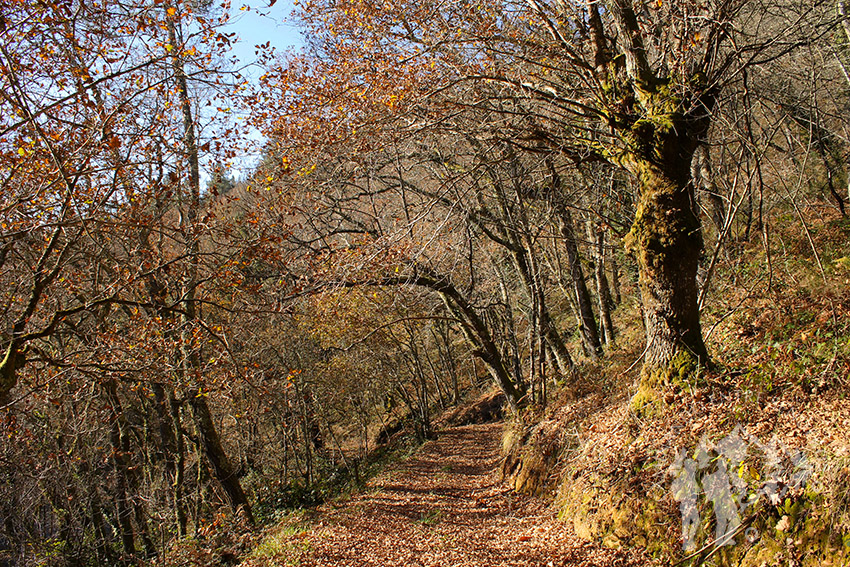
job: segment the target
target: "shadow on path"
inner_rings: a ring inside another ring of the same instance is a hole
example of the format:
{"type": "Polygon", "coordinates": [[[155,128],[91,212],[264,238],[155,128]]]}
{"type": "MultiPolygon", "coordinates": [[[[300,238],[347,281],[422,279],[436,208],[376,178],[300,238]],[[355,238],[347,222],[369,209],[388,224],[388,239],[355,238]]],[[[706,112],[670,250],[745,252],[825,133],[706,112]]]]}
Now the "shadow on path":
{"type": "Polygon", "coordinates": [[[301,536],[300,556],[295,564],[306,566],[384,567],[425,566],[431,567],[562,566],[644,566],[647,560],[627,553],[601,549],[574,536],[566,524],[558,521],[545,501],[515,494],[499,483],[496,473],[498,463],[501,423],[457,427],[442,431],[437,439],[426,443],[417,454],[394,470],[388,471],[371,481],[365,492],[337,508],[326,506],[319,509],[310,532],[301,536]]]}

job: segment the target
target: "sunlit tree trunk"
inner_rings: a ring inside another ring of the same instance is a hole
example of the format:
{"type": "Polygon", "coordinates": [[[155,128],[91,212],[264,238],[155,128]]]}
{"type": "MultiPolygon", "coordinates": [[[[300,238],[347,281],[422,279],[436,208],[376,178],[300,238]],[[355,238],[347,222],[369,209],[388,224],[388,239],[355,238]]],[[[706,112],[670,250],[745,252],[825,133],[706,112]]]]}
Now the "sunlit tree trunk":
{"type": "Polygon", "coordinates": [[[697,270],[703,244],[700,223],[695,211],[694,193],[689,171],[690,154],[671,156],[663,166],[644,162],[636,165],[640,186],[640,193],[635,219],[627,241],[637,260],[647,342],[640,391],[636,399],[638,403],[648,400],[661,385],[689,378],[699,366],[708,364],[708,354],[702,337],[698,305],[697,270]]]}
{"type": "Polygon", "coordinates": [[[598,332],[596,319],[592,307],[590,294],[587,287],[579,253],[572,216],[568,209],[564,206],[558,206],[558,225],[563,241],[569,267],[569,271],[578,315],[580,331],[585,352],[592,359],[598,359],[601,353],[601,343],[598,332]]]}
{"type": "Polygon", "coordinates": [[[608,151],[609,160],[629,171],[637,179],[639,196],[634,220],[626,243],[637,260],[647,343],[639,390],[632,401],[636,409],[655,404],[661,386],[691,380],[699,369],[710,363],[702,335],[698,302],[697,270],[703,247],[702,233],[690,169],[696,151],[710,127],[716,92],[707,82],[701,67],[710,65],[708,56],[688,72],[689,80],[674,92],[670,87],[671,79],[663,68],[652,68],[644,42],[645,36],[631,0],[612,0],[606,4],[619,37],[613,44],[604,36],[598,3],[588,2],[597,59],[597,77],[614,92],[629,92],[627,110],[611,123],[620,147],[608,151]],[[610,58],[610,47],[622,54],[622,63],[610,58]]]}
{"type": "Polygon", "coordinates": [[[606,274],[605,233],[601,227],[588,224],[588,237],[594,248],[594,277],[596,285],[598,312],[604,343],[609,346],[613,344],[615,335],[611,314],[612,302],[609,284],[606,274]]]}

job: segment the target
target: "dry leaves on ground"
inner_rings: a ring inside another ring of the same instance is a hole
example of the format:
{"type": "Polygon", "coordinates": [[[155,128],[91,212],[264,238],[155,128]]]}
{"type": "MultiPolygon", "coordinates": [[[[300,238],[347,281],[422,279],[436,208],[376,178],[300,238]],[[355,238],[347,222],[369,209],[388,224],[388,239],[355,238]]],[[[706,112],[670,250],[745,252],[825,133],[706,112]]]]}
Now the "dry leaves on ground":
{"type": "Polygon", "coordinates": [[[483,567],[510,566],[596,566],[601,567],[649,565],[649,561],[636,553],[607,550],[577,538],[565,523],[559,521],[546,501],[515,494],[499,483],[496,472],[499,456],[500,423],[450,428],[442,431],[438,439],[428,443],[412,458],[398,468],[387,472],[371,482],[366,492],[341,505],[326,505],[318,510],[306,532],[283,536],[277,556],[250,559],[247,565],[360,566],[467,566],[483,567]]]}

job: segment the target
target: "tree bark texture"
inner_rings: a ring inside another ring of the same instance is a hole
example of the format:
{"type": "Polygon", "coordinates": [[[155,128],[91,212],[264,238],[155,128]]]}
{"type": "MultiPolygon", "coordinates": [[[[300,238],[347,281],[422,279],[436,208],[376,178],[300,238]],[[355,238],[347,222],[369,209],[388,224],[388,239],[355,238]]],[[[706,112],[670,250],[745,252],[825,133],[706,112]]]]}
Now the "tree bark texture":
{"type": "Polygon", "coordinates": [[[653,389],[659,385],[687,377],[699,366],[707,364],[709,359],[701,331],[698,306],[697,269],[703,244],[699,220],[694,209],[694,193],[689,174],[689,156],[682,156],[677,163],[673,161],[662,168],[655,164],[643,162],[639,167],[640,196],[635,218],[629,237],[629,243],[635,254],[639,270],[639,279],[647,337],[642,386],[653,389]]]}
{"type": "MultiPolygon", "coordinates": [[[[701,330],[698,303],[697,270],[703,246],[702,236],[691,173],[691,163],[710,126],[718,88],[706,76],[713,68],[712,49],[707,50],[689,73],[688,81],[672,88],[675,82],[663,66],[654,71],[643,42],[645,36],[631,0],[612,0],[604,4],[617,31],[616,47],[623,62],[621,67],[616,58],[604,58],[610,68],[598,70],[600,82],[606,86],[606,120],[618,141],[605,151],[606,160],[631,172],[639,182],[639,194],[635,218],[626,243],[637,260],[647,343],[639,390],[632,402],[636,409],[655,404],[660,385],[687,380],[709,361],[701,330]]],[[[725,35],[719,32],[708,44],[718,45],[725,35]]],[[[589,9],[599,10],[595,3],[589,9]]]]}

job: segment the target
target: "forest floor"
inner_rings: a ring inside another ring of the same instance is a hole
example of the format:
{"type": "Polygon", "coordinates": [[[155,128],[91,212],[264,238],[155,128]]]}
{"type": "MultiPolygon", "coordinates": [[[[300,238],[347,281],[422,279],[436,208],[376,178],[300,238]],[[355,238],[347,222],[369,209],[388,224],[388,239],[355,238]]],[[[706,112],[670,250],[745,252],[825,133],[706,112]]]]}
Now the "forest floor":
{"type": "Polygon", "coordinates": [[[558,520],[549,501],[517,494],[498,480],[502,423],[448,427],[409,459],[370,481],[365,490],[345,501],[330,503],[278,526],[256,550],[245,565],[358,566],[441,566],[597,566],[601,567],[650,565],[651,561],[638,553],[604,549],[573,535],[567,524],[558,520]]]}

